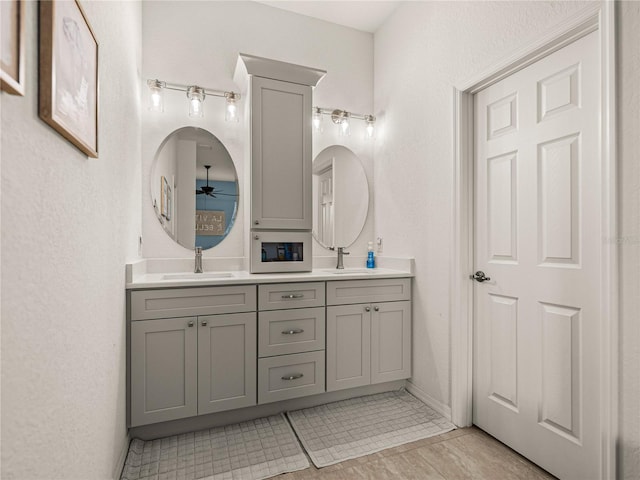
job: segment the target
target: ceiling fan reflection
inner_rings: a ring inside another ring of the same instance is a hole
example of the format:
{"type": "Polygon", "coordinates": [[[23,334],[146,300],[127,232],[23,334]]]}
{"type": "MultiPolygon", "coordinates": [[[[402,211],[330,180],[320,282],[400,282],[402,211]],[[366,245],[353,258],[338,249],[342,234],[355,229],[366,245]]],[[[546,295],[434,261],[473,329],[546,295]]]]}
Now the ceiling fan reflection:
{"type": "Polygon", "coordinates": [[[211,165],[204,165],[206,172],[206,185],[199,188],[195,190],[196,195],[201,195],[203,194],[215,198],[219,195],[224,196],[228,196],[237,197],[237,194],[231,194],[225,193],[220,190],[216,190],[214,186],[209,186],[209,170],[211,167],[211,165]]]}

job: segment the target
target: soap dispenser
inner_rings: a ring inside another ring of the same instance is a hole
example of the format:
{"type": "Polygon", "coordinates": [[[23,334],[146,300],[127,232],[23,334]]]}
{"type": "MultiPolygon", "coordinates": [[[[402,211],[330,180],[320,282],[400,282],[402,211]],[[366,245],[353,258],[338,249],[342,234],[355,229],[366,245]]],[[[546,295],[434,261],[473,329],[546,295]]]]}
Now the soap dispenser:
{"type": "Polygon", "coordinates": [[[366,265],[367,268],[375,268],[375,262],[373,246],[373,242],[368,242],[368,251],[366,265]]]}

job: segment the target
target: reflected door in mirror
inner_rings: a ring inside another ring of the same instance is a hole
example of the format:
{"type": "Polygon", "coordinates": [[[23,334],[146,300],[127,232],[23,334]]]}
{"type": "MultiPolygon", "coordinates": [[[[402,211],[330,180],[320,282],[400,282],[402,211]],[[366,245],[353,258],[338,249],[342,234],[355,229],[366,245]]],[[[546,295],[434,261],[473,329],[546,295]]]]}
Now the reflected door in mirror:
{"type": "Polygon", "coordinates": [[[364,226],[368,214],[369,194],[368,183],[365,171],[359,158],[350,149],[336,144],[325,149],[317,155],[313,162],[313,234],[317,241],[325,247],[348,247],[356,241],[364,226]]]}

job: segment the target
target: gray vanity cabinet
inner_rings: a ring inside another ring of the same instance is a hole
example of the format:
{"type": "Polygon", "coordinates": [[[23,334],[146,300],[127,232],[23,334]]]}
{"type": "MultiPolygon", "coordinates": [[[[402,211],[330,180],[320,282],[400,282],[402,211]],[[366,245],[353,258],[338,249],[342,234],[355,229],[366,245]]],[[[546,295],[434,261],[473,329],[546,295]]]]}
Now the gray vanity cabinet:
{"type": "Polygon", "coordinates": [[[312,172],[311,127],[312,88],[310,86],[254,76],[251,80],[251,176],[251,228],[256,229],[265,229],[312,230],[312,172]]]}
{"type": "Polygon", "coordinates": [[[374,384],[409,378],[411,374],[411,301],[402,301],[400,302],[385,302],[373,304],[371,314],[371,383],[374,384]]]}
{"type": "Polygon", "coordinates": [[[197,336],[196,317],[184,317],[132,322],[131,327],[131,425],[135,426],[183,418],[196,415],[198,410],[197,399],[197,336]]]}
{"type": "Polygon", "coordinates": [[[345,305],[327,307],[327,350],[327,370],[326,375],[327,391],[333,391],[367,385],[371,384],[371,365],[370,361],[371,349],[371,318],[369,305],[345,305]]]}
{"type": "Polygon", "coordinates": [[[240,314],[216,315],[198,317],[198,415],[256,405],[256,313],[238,313],[240,314]]]}
{"type": "Polygon", "coordinates": [[[295,283],[258,285],[258,319],[259,327],[258,350],[258,403],[262,404],[325,392],[325,282],[295,283]]]}
{"type": "Polygon", "coordinates": [[[256,285],[216,287],[144,290],[131,292],[130,417],[132,427],[255,405],[257,401],[256,390],[257,334],[256,285]]]}
{"type": "Polygon", "coordinates": [[[366,280],[327,282],[327,341],[327,369],[326,373],[327,391],[331,391],[409,378],[411,373],[411,279],[385,279],[383,280],[366,280]]]}

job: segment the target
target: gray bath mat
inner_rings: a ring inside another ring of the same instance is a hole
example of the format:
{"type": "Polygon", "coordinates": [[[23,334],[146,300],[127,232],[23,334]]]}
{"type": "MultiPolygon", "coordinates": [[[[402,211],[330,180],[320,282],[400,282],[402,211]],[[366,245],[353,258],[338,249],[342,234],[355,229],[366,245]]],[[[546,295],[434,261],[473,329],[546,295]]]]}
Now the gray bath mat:
{"type": "Polygon", "coordinates": [[[134,439],[131,443],[121,480],[189,480],[193,479],[222,480],[256,480],[268,478],[279,474],[308,468],[310,465],[283,414],[246,422],[148,441],[134,439]]]}
{"type": "Polygon", "coordinates": [[[455,426],[433,410],[404,390],[350,399],[287,413],[288,418],[311,460],[318,467],[326,466],[453,430],[455,426]]]}

